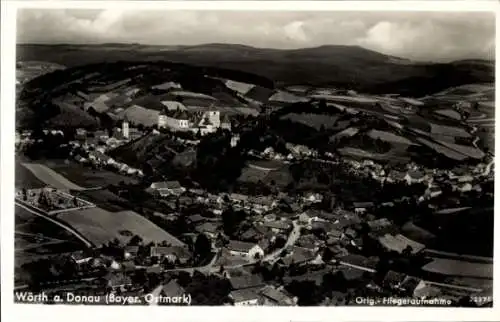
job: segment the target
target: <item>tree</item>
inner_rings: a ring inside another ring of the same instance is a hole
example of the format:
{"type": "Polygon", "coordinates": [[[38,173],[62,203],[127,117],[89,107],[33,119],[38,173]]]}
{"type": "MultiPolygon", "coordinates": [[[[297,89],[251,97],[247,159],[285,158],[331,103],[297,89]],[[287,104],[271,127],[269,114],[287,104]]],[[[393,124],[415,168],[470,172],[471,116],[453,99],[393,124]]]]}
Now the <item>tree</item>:
{"type": "Polygon", "coordinates": [[[195,255],[200,257],[201,258],[206,258],[211,252],[211,243],[207,236],[206,235],[202,233],[203,234],[199,234],[195,242],[194,251],[195,251],[195,255]]]}
{"type": "Polygon", "coordinates": [[[143,240],[140,236],[136,235],[134,235],[130,240],[128,244],[131,246],[137,246],[141,244],[143,240]]]}

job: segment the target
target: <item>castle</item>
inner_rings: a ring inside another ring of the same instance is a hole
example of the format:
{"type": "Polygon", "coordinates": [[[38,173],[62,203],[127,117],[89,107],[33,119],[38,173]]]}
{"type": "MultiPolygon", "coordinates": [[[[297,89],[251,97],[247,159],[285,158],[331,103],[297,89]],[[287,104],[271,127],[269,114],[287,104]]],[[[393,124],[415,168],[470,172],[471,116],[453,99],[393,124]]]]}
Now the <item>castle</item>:
{"type": "Polygon", "coordinates": [[[189,112],[183,109],[172,109],[166,108],[158,115],[158,128],[168,128],[175,131],[191,131],[203,135],[217,131],[220,128],[231,130],[231,124],[227,115],[221,116],[220,111],[213,110],[198,112],[189,112]]]}

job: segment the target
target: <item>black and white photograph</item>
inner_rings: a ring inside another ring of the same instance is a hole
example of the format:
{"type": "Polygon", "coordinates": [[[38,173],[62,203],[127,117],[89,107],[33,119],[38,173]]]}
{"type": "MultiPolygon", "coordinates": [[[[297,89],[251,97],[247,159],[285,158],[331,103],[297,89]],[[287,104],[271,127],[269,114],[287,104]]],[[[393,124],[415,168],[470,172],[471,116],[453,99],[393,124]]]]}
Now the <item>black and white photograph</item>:
{"type": "Polygon", "coordinates": [[[18,304],[165,306],[364,307],[448,307],[493,308],[495,105],[495,11],[359,11],[354,6],[349,10],[197,10],[145,9],[137,8],[18,8],[16,17],[15,74],[15,136],[14,149],[14,200],[13,301],[18,304]]]}

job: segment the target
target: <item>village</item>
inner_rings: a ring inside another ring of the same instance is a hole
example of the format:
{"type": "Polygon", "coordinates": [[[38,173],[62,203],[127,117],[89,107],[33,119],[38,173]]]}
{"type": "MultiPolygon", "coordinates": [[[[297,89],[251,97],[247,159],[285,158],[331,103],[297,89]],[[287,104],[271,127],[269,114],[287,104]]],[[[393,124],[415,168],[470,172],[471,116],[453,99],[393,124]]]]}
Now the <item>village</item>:
{"type": "MultiPolygon", "coordinates": [[[[97,294],[109,292],[139,296],[144,300],[140,304],[152,304],[146,301],[147,294],[181,296],[197,288],[192,285],[202,281],[224,283],[226,292],[215,301],[220,304],[245,305],[299,305],[311,300],[311,296],[322,305],[357,304],[355,294],[383,295],[395,291],[403,296],[420,298],[439,297],[458,303],[480,289],[438,282],[388,269],[387,255],[407,263],[422,263],[427,246],[406,236],[404,227],[399,227],[386,218],[375,217],[372,213],[381,208],[392,208],[413,198],[416,203],[428,202],[442,193],[441,186],[447,185],[459,193],[474,191],[481,192],[480,183],[486,178],[492,178],[492,161],[488,164],[481,163],[472,169],[439,170],[422,168],[408,163],[405,168],[388,169],[372,161],[339,160],[327,153],[322,155],[306,147],[289,144],[290,154],[286,156],[274,152],[272,148],[249,153],[262,159],[289,162],[306,159],[329,163],[343,163],[356,176],[369,177],[378,181],[381,186],[388,183],[423,184],[427,187],[424,194],[385,202],[366,200],[355,202],[348,206],[337,205],[328,212],[317,206],[323,203],[323,194],[311,192],[300,196],[291,196],[281,192],[276,195],[254,196],[238,193],[211,193],[203,189],[184,187],[177,181],[152,182],[145,192],[167,204],[176,211],[166,214],[155,212],[152,216],[167,227],[175,222],[183,221],[185,231],[175,231],[174,236],[191,235],[189,239],[145,243],[140,236],[129,234],[128,242],[113,241],[68,255],[73,264],[70,270],[71,282],[53,277],[53,281],[45,282],[44,290],[54,295],[68,288],[79,294],[97,294]],[[88,279],[95,284],[90,291],[82,281],[88,279]],[[182,209],[197,209],[187,212],[182,209]]],[[[70,142],[70,155],[81,165],[108,169],[127,176],[140,179],[145,177],[141,170],[117,161],[106,155],[107,151],[145,135],[125,122],[109,136],[103,131],[90,133],[82,129],[76,131],[76,139],[70,142]]],[[[16,200],[28,207],[33,207],[48,217],[55,217],[59,211],[96,206],[89,202],[52,188],[42,190],[19,190],[16,200]],[[67,197],[68,202],[58,201],[48,202],[54,194],[67,197]],[[52,208],[57,203],[57,212],[52,208]]],[[[32,143],[29,132],[18,133],[17,148],[22,150],[24,145],[32,143]]],[[[182,144],[197,145],[196,141],[177,138],[182,144]]],[[[45,134],[63,135],[62,131],[47,130],[45,134]]],[[[238,145],[238,133],[233,133],[232,145],[238,145]]]]}

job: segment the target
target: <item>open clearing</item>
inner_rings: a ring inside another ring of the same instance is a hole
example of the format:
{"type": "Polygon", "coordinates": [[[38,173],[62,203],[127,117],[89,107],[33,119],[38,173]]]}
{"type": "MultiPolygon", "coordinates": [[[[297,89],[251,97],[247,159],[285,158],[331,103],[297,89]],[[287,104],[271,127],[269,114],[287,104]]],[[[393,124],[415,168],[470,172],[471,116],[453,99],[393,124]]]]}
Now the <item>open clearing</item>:
{"type": "Polygon", "coordinates": [[[376,139],[380,139],[387,142],[393,143],[397,143],[409,145],[414,145],[414,143],[406,138],[387,131],[381,131],[374,129],[375,130],[371,130],[368,134],[371,138],[376,139]]]}
{"type": "Polygon", "coordinates": [[[19,162],[15,161],[15,187],[30,189],[35,188],[42,188],[47,185],[38,178],[29,170],[23,165],[19,162]]]}
{"type": "Polygon", "coordinates": [[[184,244],[179,240],[142,216],[132,211],[109,212],[101,208],[95,208],[79,210],[58,214],[57,218],[67,223],[96,245],[102,245],[116,238],[123,243],[127,243],[134,235],[140,236],[145,243],[165,241],[173,246],[183,246],[184,244]]]}
{"type": "Polygon", "coordinates": [[[40,180],[45,183],[49,186],[59,189],[68,190],[82,190],[85,189],[68,180],[63,176],[53,170],[42,164],[34,163],[23,163],[22,165],[26,167],[30,171],[40,180]]]}
{"type": "Polygon", "coordinates": [[[86,188],[90,188],[103,187],[109,185],[116,185],[122,181],[128,184],[133,184],[137,182],[135,179],[109,171],[101,169],[94,169],[75,163],[64,164],[64,162],[52,161],[47,161],[46,163],[49,168],[59,173],[80,186],[86,188]]]}
{"type": "Polygon", "coordinates": [[[448,147],[449,148],[462,154],[469,157],[479,159],[483,158],[485,155],[485,153],[478,149],[472,146],[469,146],[461,145],[449,142],[442,141],[440,140],[435,140],[438,142],[448,147]]]}
{"type": "Polygon", "coordinates": [[[493,279],[493,265],[486,263],[477,263],[462,261],[448,259],[438,258],[434,258],[433,261],[421,268],[426,271],[431,272],[447,275],[461,277],[471,277],[484,278],[493,279]]]}
{"type": "Polygon", "coordinates": [[[424,145],[425,145],[431,148],[437,152],[442,154],[452,159],[460,161],[466,159],[466,156],[460,153],[450,149],[446,147],[428,140],[421,137],[420,137],[416,139],[424,145]]]}
{"type": "Polygon", "coordinates": [[[318,130],[323,126],[327,129],[329,128],[333,128],[335,123],[339,118],[339,116],[333,116],[321,114],[303,114],[291,113],[282,117],[283,119],[287,119],[295,122],[300,123],[318,130]]]}
{"type": "Polygon", "coordinates": [[[467,138],[472,136],[463,128],[459,127],[449,126],[432,123],[430,123],[431,129],[431,134],[442,135],[457,137],[467,138]]]}
{"type": "Polygon", "coordinates": [[[450,118],[454,120],[461,120],[461,115],[456,111],[450,109],[446,109],[444,110],[437,110],[433,113],[437,113],[436,114],[450,118]]]}

